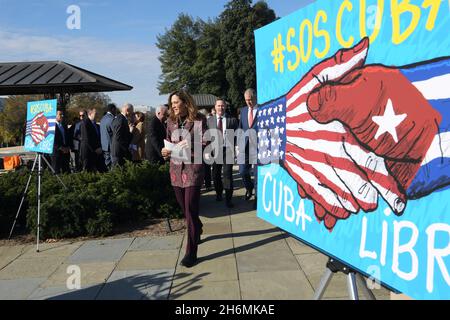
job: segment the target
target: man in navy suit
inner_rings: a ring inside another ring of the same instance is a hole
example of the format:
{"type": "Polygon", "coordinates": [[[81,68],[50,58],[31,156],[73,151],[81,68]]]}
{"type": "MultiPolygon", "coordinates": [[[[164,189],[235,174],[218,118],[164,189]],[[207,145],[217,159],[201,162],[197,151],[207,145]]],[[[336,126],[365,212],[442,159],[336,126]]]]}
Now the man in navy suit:
{"type": "Polygon", "coordinates": [[[111,158],[111,144],[113,132],[112,129],[112,123],[115,117],[117,110],[116,104],[108,104],[107,108],[107,112],[101,120],[100,125],[100,132],[102,149],[106,167],[111,170],[112,161],[111,158]]]}
{"type": "Polygon", "coordinates": [[[70,173],[70,145],[69,132],[67,126],[63,122],[64,116],[63,111],[58,110],[56,117],[56,123],[54,144],[53,153],[51,157],[51,163],[53,168],[57,174],[64,173],[70,173]]]}
{"type": "MultiPolygon", "coordinates": [[[[245,163],[240,163],[239,167],[239,171],[246,189],[245,199],[250,200],[256,185],[256,165],[253,171],[255,182],[252,181],[251,176],[251,171],[253,164],[256,164],[256,159],[257,141],[256,137],[257,121],[257,107],[258,109],[256,93],[254,89],[247,89],[244,94],[246,105],[245,107],[241,108],[240,117],[239,128],[248,133],[245,139],[245,150],[239,150],[239,152],[245,152],[245,163]],[[256,130],[252,133],[247,131],[250,129],[256,130]]],[[[255,198],[255,208],[256,206],[256,196],[255,198]]]]}
{"type": "Polygon", "coordinates": [[[129,149],[131,140],[132,140],[132,135],[130,131],[130,127],[129,120],[134,112],[134,108],[132,104],[126,103],[121,109],[121,113],[118,113],[111,126],[113,134],[112,138],[111,149],[112,167],[125,165],[126,160],[131,161],[131,153],[129,149]]]}
{"type": "Polygon", "coordinates": [[[80,154],[80,160],[82,164],[82,169],[91,172],[96,171],[103,172],[107,171],[104,161],[102,153],[101,143],[100,136],[100,128],[95,120],[96,114],[96,108],[92,108],[87,111],[88,117],[83,120],[81,124],[81,131],[80,154]]]}
{"type": "Polygon", "coordinates": [[[217,201],[222,201],[223,190],[225,190],[226,207],[230,208],[234,207],[232,202],[233,188],[233,173],[234,157],[231,156],[227,157],[227,155],[233,154],[235,143],[235,131],[238,127],[238,123],[237,119],[226,115],[226,101],[222,98],[217,98],[215,106],[216,115],[210,117],[207,121],[208,129],[213,130],[218,130],[215,132],[223,137],[223,144],[219,145],[223,150],[217,150],[214,155],[215,160],[212,166],[213,178],[217,201]]]}

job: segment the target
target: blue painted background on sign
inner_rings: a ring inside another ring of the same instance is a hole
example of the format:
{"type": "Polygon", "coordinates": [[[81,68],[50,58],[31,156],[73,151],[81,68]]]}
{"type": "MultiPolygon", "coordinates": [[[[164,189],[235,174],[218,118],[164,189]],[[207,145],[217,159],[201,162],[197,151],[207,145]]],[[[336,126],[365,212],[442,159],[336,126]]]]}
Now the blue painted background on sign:
{"type": "MultiPolygon", "coordinates": [[[[258,216],[263,219],[283,229],[322,251],[343,261],[367,275],[371,275],[387,285],[416,299],[450,299],[450,210],[449,205],[450,189],[443,189],[418,200],[409,200],[404,214],[400,217],[393,214],[386,203],[380,197],[378,209],[370,214],[362,212],[338,223],[331,233],[316,220],[312,202],[298,197],[297,184],[281,166],[274,164],[260,167],[258,171],[258,216]],[[273,205],[279,205],[280,200],[282,210],[279,216],[274,214],[273,205]],[[404,252],[394,252],[398,247],[405,248],[404,252]],[[410,248],[404,247],[412,240],[410,248]],[[283,197],[279,198],[281,187],[283,197]],[[294,200],[290,204],[291,194],[294,200]],[[366,237],[364,244],[363,237],[364,233],[366,237]]],[[[286,47],[286,36],[290,27],[295,29],[294,43],[298,44],[300,26],[305,19],[309,19],[313,28],[317,12],[322,9],[327,15],[327,22],[319,21],[319,29],[329,32],[330,46],[325,58],[330,56],[343,47],[337,40],[335,30],[337,14],[343,1],[317,1],[317,2],[255,32],[258,92],[258,103],[262,104],[286,94],[312,66],[324,59],[315,57],[314,49],[322,52],[325,42],[323,38],[312,38],[312,54],[307,62],[301,61],[295,71],[288,70],[287,61],[295,62],[295,52],[284,52],[284,72],[275,71],[273,61],[274,39],[281,35],[283,43],[286,47]]],[[[397,45],[392,42],[392,19],[391,4],[397,1],[384,1],[384,12],[379,35],[370,45],[367,63],[380,63],[391,66],[401,66],[450,55],[450,10],[448,1],[441,1],[433,29],[428,31],[426,27],[431,9],[421,7],[423,1],[408,1],[419,9],[421,15],[417,26],[407,39],[397,45]]],[[[351,47],[361,39],[359,21],[359,1],[350,1],[353,6],[352,11],[343,10],[342,34],[345,39],[352,35],[354,39],[351,47]]],[[[401,14],[401,31],[409,25],[411,14],[401,14]]],[[[367,21],[370,26],[370,6],[378,2],[367,0],[367,21]]],[[[371,34],[372,30],[368,28],[366,33],[371,34]]]]}
{"type": "Polygon", "coordinates": [[[57,99],[52,100],[32,101],[27,103],[27,127],[25,139],[25,150],[28,151],[48,154],[52,154],[53,150],[55,133],[55,123],[57,108],[57,99]],[[41,122],[45,124],[46,128],[36,127],[36,123],[32,121],[41,114],[46,119],[41,122]],[[33,130],[42,130],[46,133],[41,136],[41,132],[31,131],[33,130]],[[38,140],[33,140],[32,134],[35,134],[35,138],[39,137],[38,140]]]}

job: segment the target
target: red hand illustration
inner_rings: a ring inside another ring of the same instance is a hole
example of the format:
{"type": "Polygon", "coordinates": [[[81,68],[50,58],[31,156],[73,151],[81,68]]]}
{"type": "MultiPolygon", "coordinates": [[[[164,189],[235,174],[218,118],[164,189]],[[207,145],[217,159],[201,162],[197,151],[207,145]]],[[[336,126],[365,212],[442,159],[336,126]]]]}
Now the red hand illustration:
{"type": "MultiPolygon", "coordinates": [[[[321,123],[328,123],[337,120],[344,124],[353,134],[358,142],[377,155],[385,159],[389,173],[395,177],[398,182],[398,187],[404,194],[413,179],[438,130],[441,116],[429,103],[424,97],[398,69],[386,67],[381,65],[370,65],[352,71],[338,81],[331,83],[327,83],[315,89],[310,95],[307,102],[309,112],[315,120],[321,123]]],[[[355,160],[359,155],[352,155],[352,149],[346,151],[355,160]]],[[[356,144],[352,137],[345,142],[356,144]]]]}
{"type": "Polygon", "coordinates": [[[364,38],[355,48],[339,50],[336,54],[313,67],[287,95],[286,132],[286,154],[284,162],[284,166],[290,175],[297,181],[300,197],[311,199],[314,203],[316,217],[320,220],[325,222],[325,226],[332,231],[338,219],[347,219],[351,213],[358,213],[360,209],[367,212],[377,209],[378,193],[382,196],[397,214],[401,214],[405,207],[406,200],[403,192],[399,190],[398,183],[393,176],[389,174],[386,168],[384,159],[364,147],[355,139],[350,131],[338,121],[319,123],[308,113],[307,104],[307,97],[317,89],[322,87],[324,82],[340,83],[345,76],[354,70],[358,70],[364,63],[368,49],[368,39],[364,38]]]}

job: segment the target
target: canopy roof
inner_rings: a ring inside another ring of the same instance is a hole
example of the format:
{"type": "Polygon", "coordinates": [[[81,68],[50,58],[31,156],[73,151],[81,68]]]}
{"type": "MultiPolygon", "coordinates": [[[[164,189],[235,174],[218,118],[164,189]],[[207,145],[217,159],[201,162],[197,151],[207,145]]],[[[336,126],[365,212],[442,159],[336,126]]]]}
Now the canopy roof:
{"type": "Polygon", "coordinates": [[[50,94],[63,93],[100,92],[132,90],[133,87],[81,68],[61,61],[45,61],[43,62],[16,62],[0,63],[0,95],[50,94]]]}

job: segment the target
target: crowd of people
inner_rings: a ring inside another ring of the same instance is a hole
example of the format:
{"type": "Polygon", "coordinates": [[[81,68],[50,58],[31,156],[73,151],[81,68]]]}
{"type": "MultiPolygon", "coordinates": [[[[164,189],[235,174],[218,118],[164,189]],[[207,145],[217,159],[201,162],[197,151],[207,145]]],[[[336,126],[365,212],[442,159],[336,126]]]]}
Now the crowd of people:
{"type": "Polygon", "coordinates": [[[71,126],[66,125],[63,111],[57,110],[54,148],[51,157],[51,164],[57,174],[85,171],[92,172],[106,172],[117,166],[123,165],[127,160],[138,163],[145,160],[157,163],[164,163],[160,152],[166,133],[165,122],[167,114],[167,106],[158,107],[155,115],[150,121],[149,132],[146,132],[144,124],[146,116],[141,112],[134,112],[133,106],[127,103],[119,110],[115,104],[108,104],[106,112],[98,124],[96,120],[97,112],[96,108],[88,108],[79,112],[79,118],[74,120],[71,126]],[[150,151],[147,159],[146,152],[146,142],[150,151]]]}
{"type": "MultiPolygon", "coordinates": [[[[234,187],[233,166],[239,163],[239,171],[246,191],[244,200],[251,201],[257,183],[256,166],[250,159],[250,148],[257,144],[257,140],[246,137],[244,145],[237,145],[235,130],[252,131],[256,126],[257,109],[256,92],[252,89],[247,89],[244,94],[246,105],[240,109],[240,115],[236,118],[230,114],[226,100],[218,97],[211,112],[204,114],[197,109],[193,97],[184,90],[176,91],[169,96],[168,104],[158,107],[155,114],[148,122],[148,132],[144,129],[145,114],[134,112],[132,104],[125,104],[119,111],[114,103],[109,105],[99,124],[95,121],[97,112],[95,108],[79,111],[79,120],[68,128],[64,123],[64,115],[62,111],[57,111],[54,150],[52,157],[52,165],[57,173],[85,171],[96,172],[105,172],[117,166],[122,166],[127,160],[137,162],[144,160],[157,164],[170,163],[170,179],[178,202],[185,216],[188,232],[188,238],[185,255],[180,264],[190,268],[197,263],[197,247],[201,243],[202,223],[199,216],[201,187],[205,186],[207,191],[211,191],[211,179],[214,186],[216,201],[221,202],[225,193],[225,205],[229,208],[235,207],[232,200],[234,187]],[[219,147],[206,152],[207,146],[217,139],[221,141],[219,147]],[[175,151],[184,150],[188,157],[181,161],[175,151]],[[196,150],[200,150],[200,160],[194,159],[196,150]],[[237,161],[237,154],[241,154],[241,161],[237,161]],[[74,164],[70,166],[71,159],[74,164]]],[[[257,199],[254,195],[254,208],[256,209],[257,199]]]]}

